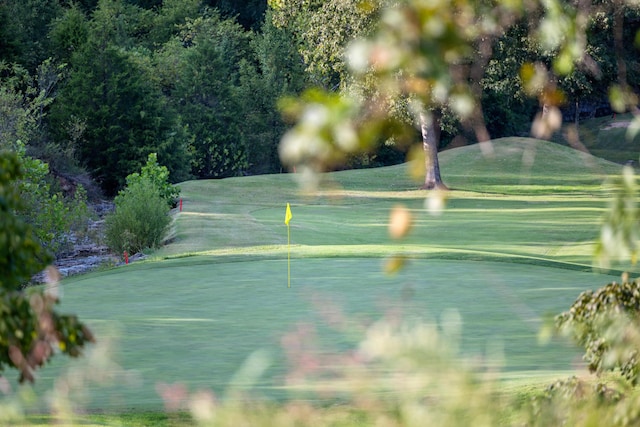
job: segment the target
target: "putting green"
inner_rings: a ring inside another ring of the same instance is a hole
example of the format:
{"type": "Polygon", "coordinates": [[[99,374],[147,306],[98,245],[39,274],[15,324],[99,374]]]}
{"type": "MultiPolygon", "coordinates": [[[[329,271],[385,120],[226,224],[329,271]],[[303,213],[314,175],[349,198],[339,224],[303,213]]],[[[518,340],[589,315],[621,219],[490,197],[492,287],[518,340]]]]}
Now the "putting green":
{"type": "MultiPolygon", "coordinates": [[[[381,274],[381,260],[374,258],[312,258],[292,261],[292,287],[287,289],[286,258],[243,262],[220,262],[214,257],[201,256],[126,266],[106,272],[65,280],[61,311],[76,313],[96,331],[101,339],[116,338],[115,359],[128,374],[118,376],[113,367],[107,369],[116,383],[111,386],[90,386],[85,406],[89,408],[160,408],[162,403],[156,389],[158,383],[183,383],[192,391],[203,388],[223,392],[245,359],[255,350],[266,349],[270,355],[271,365],[257,385],[257,393],[276,399],[286,397],[288,390],[281,388],[288,363],[280,347],[281,336],[303,325],[310,325],[318,331],[318,351],[339,351],[356,346],[350,334],[332,330],[327,323],[343,311],[349,318],[364,322],[377,320],[389,312],[401,312],[405,317],[437,322],[446,310],[457,310],[462,318],[461,356],[467,357],[483,356],[488,347],[503,346],[505,355],[504,372],[528,372],[532,375],[574,369],[580,352],[559,342],[540,347],[536,339],[542,316],[565,310],[582,290],[601,286],[615,277],[569,270],[508,263],[424,259],[414,260],[395,277],[381,274]]],[[[51,381],[63,369],[76,363],[59,357],[42,372],[37,387],[39,393],[51,388],[51,381]]]]}

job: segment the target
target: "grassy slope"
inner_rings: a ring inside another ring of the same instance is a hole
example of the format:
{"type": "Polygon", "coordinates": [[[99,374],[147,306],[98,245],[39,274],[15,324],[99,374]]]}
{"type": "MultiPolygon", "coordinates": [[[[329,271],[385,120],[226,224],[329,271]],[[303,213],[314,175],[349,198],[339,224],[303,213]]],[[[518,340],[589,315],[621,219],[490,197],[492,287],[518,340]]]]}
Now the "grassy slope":
{"type": "Polygon", "coordinates": [[[398,243],[388,241],[385,227],[390,206],[403,202],[415,211],[416,227],[411,237],[401,242],[405,251],[417,256],[435,256],[447,258],[502,259],[506,257],[524,262],[591,264],[592,244],[608,192],[602,184],[606,175],[619,172],[618,166],[557,145],[528,139],[508,138],[491,143],[492,157],[484,156],[479,145],[446,151],[441,156],[444,179],[451,188],[446,214],[438,217],[428,215],[424,209],[425,195],[407,175],[405,165],[386,168],[335,173],[328,176],[326,188],[313,196],[299,195],[291,175],[264,176],[216,181],[200,181],[184,183],[185,212],[180,215],[174,242],[154,255],[161,257],[175,256],[187,253],[230,254],[246,256],[250,254],[281,256],[287,239],[283,222],[285,202],[292,202],[294,215],[291,232],[294,244],[303,245],[294,251],[294,256],[335,255],[378,256],[398,251],[398,243]],[[530,167],[523,163],[523,158],[532,160],[530,167]]]}
{"type": "MultiPolygon", "coordinates": [[[[619,166],[549,143],[510,138],[492,143],[493,157],[482,156],[479,145],[443,152],[441,160],[445,181],[453,188],[445,214],[433,217],[423,211],[424,196],[406,176],[404,166],[329,174],[327,187],[315,195],[300,195],[290,175],[263,176],[213,181],[186,182],[182,185],[185,211],[177,215],[174,243],[154,254],[155,260],[65,280],[63,309],[77,313],[97,330],[102,338],[118,337],[117,358],[123,368],[134,371],[107,388],[97,389],[86,406],[104,408],[159,408],[161,404],[154,387],[158,382],[184,382],[190,389],[211,388],[220,394],[248,354],[259,348],[270,348],[272,365],[257,390],[279,398],[287,391],[276,387],[288,366],[279,349],[279,337],[304,322],[317,326],[322,346],[340,350],[352,345],[352,338],[325,329],[323,318],[341,309],[358,318],[375,319],[390,310],[434,320],[446,309],[459,309],[464,319],[462,346],[464,354],[481,354],[490,340],[504,342],[508,374],[516,379],[570,368],[578,352],[558,344],[540,349],[535,342],[540,316],[565,309],[582,289],[600,286],[613,278],[588,272],[593,239],[609,193],[602,183],[606,175],[618,172],[619,166]],[[400,202],[413,208],[417,222],[410,238],[391,243],[385,234],[389,208],[400,202]],[[397,277],[382,275],[380,257],[400,252],[415,258],[397,277]],[[286,288],[286,229],[283,223],[285,202],[292,203],[292,289],[286,288]]],[[[67,362],[59,359],[42,373],[41,391],[67,362]]]]}
{"type": "MultiPolygon", "coordinates": [[[[578,130],[581,142],[588,152],[598,157],[622,164],[632,160],[637,166],[640,156],[640,134],[636,134],[633,138],[629,138],[627,130],[629,124],[633,119],[633,115],[629,113],[625,114],[616,114],[615,117],[607,116],[586,120],[579,123],[578,130]]],[[[555,140],[559,143],[566,144],[566,140],[560,131],[556,136],[555,140]]]]}

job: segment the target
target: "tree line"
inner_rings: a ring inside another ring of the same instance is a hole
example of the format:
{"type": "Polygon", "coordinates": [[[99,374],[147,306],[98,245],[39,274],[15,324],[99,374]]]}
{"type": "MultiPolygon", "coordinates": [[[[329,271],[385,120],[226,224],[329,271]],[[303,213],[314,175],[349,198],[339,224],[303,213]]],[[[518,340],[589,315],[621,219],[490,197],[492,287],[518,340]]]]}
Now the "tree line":
{"type": "MultiPolygon", "coordinates": [[[[0,147],[11,148],[20,139],[30,155],[47,162],[54,172],[65,172],[79,166],[86,169],[107,195],[114,196],[125,184],[126,177],[141,168],[150,153],[157,153],[159,164],[167,166],[173,183],[192,178],[215,178],[282,171],[277,145],[290,124],[281,115],[278,99],[297,96],[313,86],[332,92],[357,91],[362,96],[371,96],[366,87],[357,89],[345,59],[346,48],[355,38],[375,33],[385,1],[299,0],[234,2],[226,0],[81,0],[5,0],[0,2],[0,100],[4,112],[0,125],[0,147]]],[[[558,53],[531,35],[531,26],[542,16],[524,14],[489,38],[491,55],[486,55],[486,46],[475,42],[458,69],[480,64],[483,72],[465,75],[480,95],[482,118],[489,136],[497,137],[527,134],[540,105],[537,99],[527,96],[527,83],[522,74],[522,64],[551,64],[558,53]]],[[[630,87],[638,86],[638,56],[634,41],[640,18],[635,8],[622,7],[622,13],[600,7],[589,16],[586,25],[588,61],[555,81],[562,93],[565,116],[572,113],[578,119],[582,105],[599,105],[608,99],[610,85],[623,73],[630,87]],[[624,24],[619,32],[616,22],[621,19],[624,24]]],[[[480,138],[451,107],[439,110],[439,150],[454,141],[476,142],[480,138]]],[[[404,161],[403,146],[377,141],[378,153],[344,159],[346,166],[381,165],[404,161]]],[[[391,107],[401,116],[408,114],[400,101],[391,107]]],[[[569,1],[560,1],[559,7],[573,4],[569,1]]]]}
{"type": "Polygon", "coordinates": [[[266,2],[246,2],[234,8],[233,2],[192,0],[146,1],[107,0],[76,2],[35,0],[25,1],[0,1],[0,97],[6,113],[0,128],[0,147],[12,148],[18,139],[26,145],[28,154],[48,162],[52,168],[67,171],[75,165],[87,169],[107,195],[114,195],[124,186],[126,176],[140,169],[150,153],[157,153],[159,163],[168,167],[173,182],[193,178],[212,178],[281,171],[276,146],[285,128],[275,103],[280,96],[299,92],[305,85],[304,69],[287,30],[275,28],[264,16],[266,2]]]}
{"type": "MultiPolygon", "coordinates": [[[[445,1],[437,3],[415,0],[395,2],[350,0],[346,1],[270,0],[279,26],[298,29],[299,49],[313,78],[321,89],[308,91],[301,97],[291,99],[286,110],[297,123],[283,138],[281,149],[285,161],[313,172],[326,170],[358,153],[371,151],[392,141],[395,146],[410,145],[421,138],[423,149],[425,189],[446,188],[439,174],[438,151],[449,144],[462,145],[507,136],[531,136],[547,139],[567,120],[573,123],[571,135],[577,135],[576,127],[582,117],[637,110],[638,68],[637,32],[639,28],[638,9],[633,2],[615,2],[559,0],[537,2],[505,1],[445,1]]],[[[581,143],[574,137],[569,143],[579,147],[581,143]]]]}

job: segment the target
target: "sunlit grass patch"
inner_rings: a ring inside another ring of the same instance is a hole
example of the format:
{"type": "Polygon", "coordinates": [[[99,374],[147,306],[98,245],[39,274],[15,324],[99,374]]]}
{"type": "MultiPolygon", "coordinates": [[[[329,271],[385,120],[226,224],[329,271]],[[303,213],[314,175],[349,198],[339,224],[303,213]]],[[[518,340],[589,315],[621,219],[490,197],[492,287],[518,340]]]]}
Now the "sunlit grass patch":
{"type": "MultiPolygon", "coordinates": [[[[631,139],[627,129],[634,118],[631,113],[611,115],[581,121],[578,126],[578,130],[580,137],[580,141],[584,146],[588,152],[595,156],[622,164],[632,161],[637,165],[640,159],[640,135],[635,135],[631,139]]],[[[561,144],[567,144],[564,136],[558,134],[556,138],[557,142],[561,144]]]]}

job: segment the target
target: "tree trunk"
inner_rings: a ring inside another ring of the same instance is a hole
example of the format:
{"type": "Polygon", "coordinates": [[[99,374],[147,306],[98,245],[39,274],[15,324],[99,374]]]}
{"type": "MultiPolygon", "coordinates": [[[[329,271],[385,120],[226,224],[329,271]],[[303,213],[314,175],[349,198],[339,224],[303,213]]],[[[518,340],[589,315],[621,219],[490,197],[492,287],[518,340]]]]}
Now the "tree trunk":
{"type": "Polygon", "coordinates": [[[440,140],[440,112],[433,112],[433,116],[430,121],[424,112],[420,114],[420,124],[423,142],[423,146],[425,157],[425,181],[421,189],[431,190],[436,189],[447,189],[441,178],[438,157],[438,147],[440,140]]]}

